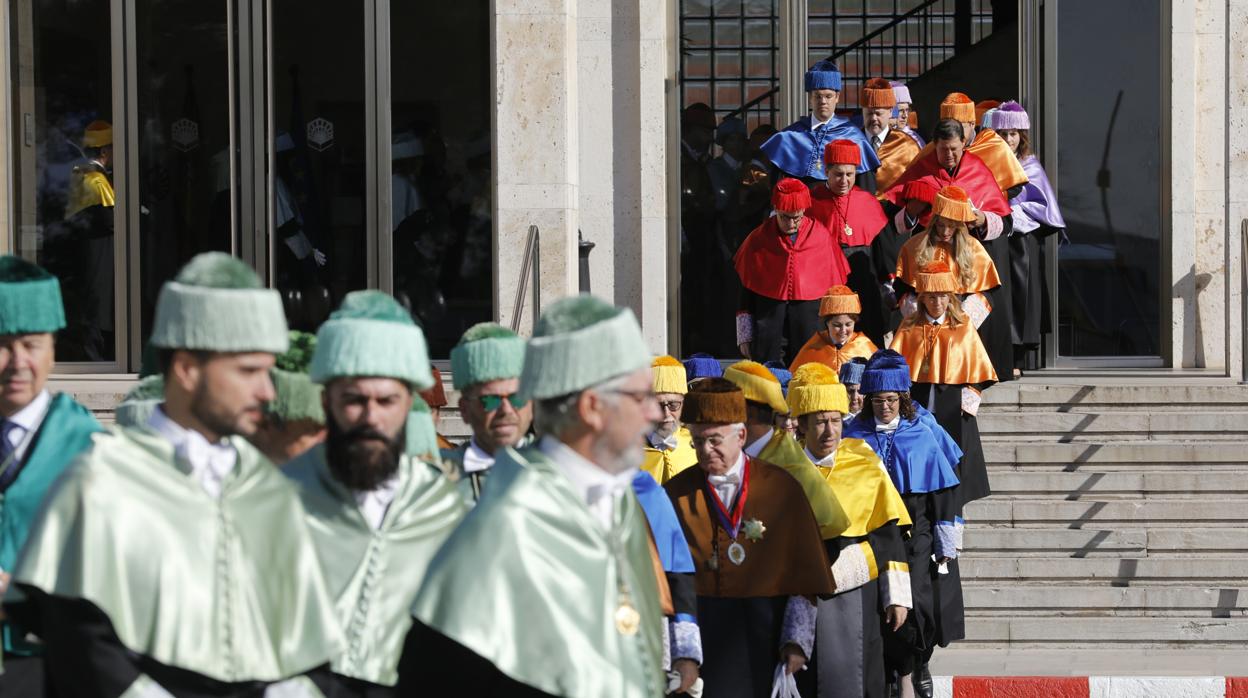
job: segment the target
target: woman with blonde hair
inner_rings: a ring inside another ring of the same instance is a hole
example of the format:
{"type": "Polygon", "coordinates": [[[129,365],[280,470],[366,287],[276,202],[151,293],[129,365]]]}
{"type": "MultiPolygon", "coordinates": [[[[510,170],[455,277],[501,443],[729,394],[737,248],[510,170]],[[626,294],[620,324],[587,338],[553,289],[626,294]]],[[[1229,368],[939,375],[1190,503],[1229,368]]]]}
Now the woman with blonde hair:
{"type": "Polygon", "coordinates": [[[948,266],[953,276],[961,310],[967,314],[976,328],[995,369],[1000,360],[1008,373],[1012,366],[1013,352],[1009,306],[999,308],[994,301],[1002,284],[996,265],[986,249],[971,232],[969,226],[975,219],[975,209],[966,192],[957,186],[947,186],[937,192],[933,202],[931,217],[925,232],[914,236],[903,246],[898,258],[895,283],[899,307],[904,317],[910,317],[920,310],[915,289],[920,268],[935,263],[942,263],[948,266]],[[994,347],[1005,353],[1002,358],[992,352],[994,347]]]}

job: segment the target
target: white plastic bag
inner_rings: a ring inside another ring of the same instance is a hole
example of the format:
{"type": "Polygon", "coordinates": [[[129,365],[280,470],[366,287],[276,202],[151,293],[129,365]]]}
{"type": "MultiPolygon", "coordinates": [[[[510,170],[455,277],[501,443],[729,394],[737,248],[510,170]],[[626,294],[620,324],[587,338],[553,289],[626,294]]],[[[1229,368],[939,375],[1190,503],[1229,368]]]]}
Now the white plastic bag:
{"type": "Polygon", "coordinates": [[[773,679],[773,685],[771,694],[771,698],[801,698],[797,688],[794,675],[786,672],[786,662],[782,660],[777,665],[773,679]]]}

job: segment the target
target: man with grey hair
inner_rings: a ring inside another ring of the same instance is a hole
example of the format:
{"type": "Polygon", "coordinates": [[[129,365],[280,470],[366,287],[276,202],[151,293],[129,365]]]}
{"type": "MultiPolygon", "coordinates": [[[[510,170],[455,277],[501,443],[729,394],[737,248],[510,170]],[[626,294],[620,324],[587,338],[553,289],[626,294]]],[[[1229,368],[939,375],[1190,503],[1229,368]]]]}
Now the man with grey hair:
{"type": "Polygon", "coordinates": [[[798,672],[812,655],[816,612],[808,597],[832,595],[835,587],[818,522],[798,481],[781,467],[746,455],[746,399],[740,387],[727,379],[707,378],[690,387],[685,399],[684,417],[689,427],[699,466],[679,473],[665,485],[690,548],[695,566],[698,619],[703,641],[705,695],[721,698],[751,698],[769,693],[778,661],[784,664],[789,675],[798,672]]]}
{"type": "Polygon", "coordinates": [[[584,295],[556,301],[541,317],[526,351],[520,382],[520,398],[532,399],[539,442],[531,448],[498,451],[484,495],[433,561],[412,610],[414,621],[400,666],[399,694],[497,696],[614,696],[629,698],[664,694],[662,616],[672,611],[662,603],[645,517],[630,484],[642,460],[643,438],[660,416],[652,388],[649,352],[632,312],[584,295]]]}

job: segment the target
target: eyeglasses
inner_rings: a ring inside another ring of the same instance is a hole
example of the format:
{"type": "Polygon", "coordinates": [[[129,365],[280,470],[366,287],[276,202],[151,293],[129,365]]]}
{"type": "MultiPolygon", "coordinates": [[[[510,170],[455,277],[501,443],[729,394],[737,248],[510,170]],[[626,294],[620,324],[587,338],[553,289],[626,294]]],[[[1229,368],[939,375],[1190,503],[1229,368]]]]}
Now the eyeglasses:
{"type": "Polygon", "coordinates": [[[673,400],[669,401],[659,401],[658,404],[661,409],[666,412],[670,412],[674,414],[681,411],[683,407],[683,400],[673,400]]]}
{"type": "Polygon", "coordinates": [[[890,398],[880,397],[875,397],[871,399],[871,403],[876,406],[894,405],[899,403],[899,396],[895,396],[890,398]]]}
{"type": "Polygon", "coordinates": [[[487,412],[491,412],[500,408],[504,400],[508,401],[511,405],[513,409],[521,409],[529,402],[520,398],[518,394],[513,393],[508,395],[481,395],[478,399],[483,409],[487,412]]]}
{"type": "Polygon", "coordinates": [[[709,437],[693,437],[691,440],[691,445],[693,449],[698,450],[708,445],[712,448],[718,448],[724,443],[725,437],[720,435],[713,435],[709,437]]]}

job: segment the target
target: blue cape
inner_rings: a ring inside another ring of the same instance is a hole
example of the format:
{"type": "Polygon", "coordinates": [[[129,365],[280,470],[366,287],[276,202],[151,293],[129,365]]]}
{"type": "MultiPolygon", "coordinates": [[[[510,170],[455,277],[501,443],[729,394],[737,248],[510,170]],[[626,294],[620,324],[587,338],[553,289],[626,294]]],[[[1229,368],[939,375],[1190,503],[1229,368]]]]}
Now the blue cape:
{"type": "Polygon", "coordinates": [[[633,489],[649,523],[664,571],[671,573],[694,573],[695,568],[687,542],[673,506],[666,492],[651,475],[644,471],[638,471],[632,482],[633,489]]]}
{"type": "MultiPolygon", "coordinates": [[[[914,421],[902,419],[895,435],[892,449],[884,463],[894,484],[902,494],[928,493],[956,486],[960,483],[954,469],[956,461],[949,461],[938,439],[920,417],[914,421]]],[[[886,448],[887,434],[875,431],[874,419],[868,414],[863,418],[856,418],[846,423],[843,438],[858,438],[863,440],[883,459],[886,448]]],[[[959,448],[957,454],[960,460],[961,452],[959,448]]]]}
{"type": "Polygon", "coordinates": [[[928,426],[947,460],[952,464],[958,464],[962,457],[963,453],[959,446],[949,433],[938,423],[934,416],[923,406],[915,404],[916,414],[919,422],[928,426]]]}
{"type": "Polygon", "coordinates": [[[861,155],[858,173],[875,170],[881,163],[862,131],[845,118],[836,116],[818,132],[811,132],[811,117],[807,115],[795,122],[784,130],[776,133],[760,147],[774,165],[788,175],[799,178],[827,179],[823,163],[824,147],[835,139],[848,139],[858,144],[861,155]]]}

